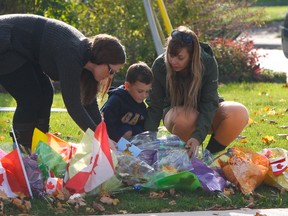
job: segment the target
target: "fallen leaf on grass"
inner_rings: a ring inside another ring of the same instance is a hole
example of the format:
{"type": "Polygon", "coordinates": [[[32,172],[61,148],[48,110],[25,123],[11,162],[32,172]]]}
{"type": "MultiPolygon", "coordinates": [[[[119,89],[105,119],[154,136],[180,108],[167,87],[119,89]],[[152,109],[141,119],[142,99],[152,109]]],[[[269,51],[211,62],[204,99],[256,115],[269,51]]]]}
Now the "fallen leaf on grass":
{"type": "Polygon", "coordinates": [[[208,210],[228,210],[235,209],[235,207],[231,206],[224,207],[218,204],[215,205],[207,209],[208,210]]]}
{"type": "Polygon", "coordinates": [[[274,136],[270,136],[266,135],[268,136],[262,137],[262,142],[268,145],[272,144],[271,143],[276,141],[274,138],[274,136]]]}
{"type": "Polygon", "coordinates": [[[275,120],[263,119],[260,121],[266,122],[270,124],[277,124],[277,122],[275,120]]]}
{"type": "Polygon", "coordinates": [[[245,207],[248,208],[254,208],[255,206],[255,204],[254,199],[251,195],[248,200],[247,199],[248,203],[245,207]]]}
{"type": "Polygon", "coordinates": [[[95,212],[93,208],[87,207],[86,206],[85,212],[89,214],[93,214],[95,212]]]}
{"type": "Polygon", "coordinates": [[[105,210],[104,206],[103,206],[100,204],[94,201],[93,202],[92,206],[93,208],[94,209],[98,211],[104,212],[105,210]]]}
{"type": "Polygon", "coordinates": [[[20,198],[13,198],[12,200],[12,204],[14,204],[18,209],[23,211],[24,212],[29,212],[31,208],[31,202],[20,198]]]}
{"type": "Polygon", "coordinates": [[[0,204],[0,215],[4,215],[4,203],[1,199],[0,204]]]}
{"type": "Polygon", "coordinates": [[[114,199],[110,197],[104,196],[103,195],[100,199],[100,202],[105,203],[103,204],[114,205],[114,206],[117,205],[120,201],[116,198],[114,198],[114,199]]]}
{"type": "Polygon", "coordinates": [[[166,193],[164,191],[160,191],[158,192],[152,191],[151,193],[150,191],[149,197],[153,199],[154,198],[163,198],[164,197],[166,193]]]}
{"type": "Polygon", "coordinates": [[[249,141],[245,138],[243,139],[242,140],[241,138],[240,143],[247,143],[249,141]]]}
{"type": "Polygon", "coordinates": [[[172,210],[168,208],[163,208],[165,209],[161,209],[161,213],[170,212],[172,210]]]}
{"type": "Polygon", "coordinates": [[[5,139],[5,137],[1,135],[0,137],[0,141],[4,141],[5,139]]]}
{"type": "Polygon", "coordinates": [[[228,196],[231,195],[235,194],[235,192],[233,188],[224,188],[224,192],[223,190],[224,195],[228,196]]]}
{"type": "Polygon", "coordinates": [[[173,205],[172,206],[177,204],[175,200],[173,200],[169,202],[169,205],[173,205]]]}

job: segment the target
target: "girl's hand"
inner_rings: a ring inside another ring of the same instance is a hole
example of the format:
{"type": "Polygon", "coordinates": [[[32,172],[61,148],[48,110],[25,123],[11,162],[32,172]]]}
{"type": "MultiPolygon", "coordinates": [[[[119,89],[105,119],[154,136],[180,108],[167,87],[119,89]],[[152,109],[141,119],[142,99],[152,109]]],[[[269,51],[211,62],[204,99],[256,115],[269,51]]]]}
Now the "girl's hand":
{"type": "Polygon", "coordinates": [[[191,138],[186,142],[185,147],[188,151],[188,155],[190,159],[191,158],[197,157],[198,153],[198,151],[200,143],[197,139],[193,138],[191,138]]]}

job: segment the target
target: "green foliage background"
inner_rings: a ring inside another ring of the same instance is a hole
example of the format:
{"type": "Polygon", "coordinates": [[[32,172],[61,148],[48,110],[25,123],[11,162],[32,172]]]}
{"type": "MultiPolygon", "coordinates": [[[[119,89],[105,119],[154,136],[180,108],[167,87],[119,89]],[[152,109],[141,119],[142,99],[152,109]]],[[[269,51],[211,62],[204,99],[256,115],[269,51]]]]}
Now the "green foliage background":
{"type": "MultiPolygon", "coordinates": [[[[114,35],[118,37],[126,47],[127,57],[127,63],[121,72],[116,75],[115,80],[123,79],[126,71],[130,64],[140,61],[144,61],[151,66],[157,54],[156,54],[152,37],[142,0],[65,0],[23,0],[19,1],[15,0],[0,0],[0,14],[15,13],[31,13],[61,20],[75,27],[89,37],[99,33],[106,33],[114,35]]],[[[217,37],[235,37],[244,30],[254,25],[259,25],[263,22],[258,18],[263,15],[263,11],[259,10],[249,10],[249,8],[256,0],[237,1],[217,0],[163,0],[168,12],[172,26],[186,25],[190,27],[198,34],[201,40],[206,40],[217,37]]],[[[164,26],[162,22],[157,1],[153,0],[151,3],[154,9],[157,22],[164,26]]],[[[163,32],[161,34],[163,37],[163,44],[165,43],[165,39],[168,35],[163,26],[163,32]]]]}

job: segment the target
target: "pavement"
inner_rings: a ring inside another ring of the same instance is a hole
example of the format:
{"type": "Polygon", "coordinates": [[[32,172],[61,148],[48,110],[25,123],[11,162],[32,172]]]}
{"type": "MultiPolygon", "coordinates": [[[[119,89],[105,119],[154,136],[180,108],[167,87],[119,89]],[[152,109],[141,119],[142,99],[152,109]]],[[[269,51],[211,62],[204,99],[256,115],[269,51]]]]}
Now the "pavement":
{"type": "MultiPolygon", "coordinates": [[[[235,210],[215,211],[203,211],[183,212],[173,212],[157,213],[153,213],[133,214],[125,214],[125,216],[176,216],[192,216],[190,215],[197,216],[287,216],[288,214],[288,209],[283,208],[279,209],[250,209],[246,208],[244,209],[235,210]]],[[[118,214],[116,215],[112,215],[115,216],[123,216],[123,214],[118,214]]]]}
{"type": "Polygon", "coordinates": [[[253,41],[258,54],[259,54],[260,58],[259,57],[260,68],[268,69],[277,72],[284,72],[287,74],[287,78],[286,82],[288,82],[288,60],[285,56],[282,49],[281,34],[281,29],[283,24],[281,23],[275,23],[265,28],[255,28],[243,33],[240,37],[245,35],[251,40],[253,41]]]}

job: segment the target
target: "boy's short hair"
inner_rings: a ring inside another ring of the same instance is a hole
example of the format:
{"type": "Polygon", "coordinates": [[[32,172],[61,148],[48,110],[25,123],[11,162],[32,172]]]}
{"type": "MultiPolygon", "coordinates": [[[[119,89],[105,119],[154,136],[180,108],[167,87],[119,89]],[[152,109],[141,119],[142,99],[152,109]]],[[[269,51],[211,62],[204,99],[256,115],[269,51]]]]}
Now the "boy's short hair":
{"type": "Polygon", "coordinates": [[[138,81],[147,84],[151,84],[153,80],[153,74],[151,69],[145,62],[141,62],[140,60],[140,62],[132,64],[128,69],[126,74],[126,78],[125,81],[130,83],[131,84],[132,84],[138,81]]]}

